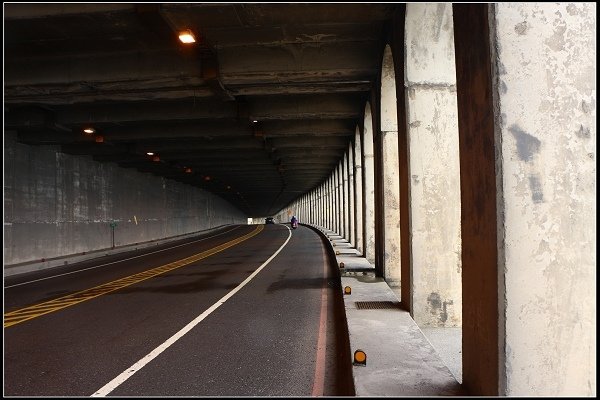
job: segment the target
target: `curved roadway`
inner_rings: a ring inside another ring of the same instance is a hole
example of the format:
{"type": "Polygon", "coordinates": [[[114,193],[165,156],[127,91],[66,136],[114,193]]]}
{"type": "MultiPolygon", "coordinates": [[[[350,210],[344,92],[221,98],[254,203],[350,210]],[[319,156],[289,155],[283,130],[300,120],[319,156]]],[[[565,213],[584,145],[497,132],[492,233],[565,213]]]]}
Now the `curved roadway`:
{"type": "Polygon", "coordinates": [[[4,396],[334,396],[353,395],[348,346],[338,276],[326,253],[322,240],[313,230],[302,226],[292,231],[285,225],[241,225],[144,251],[137,251],[61,268],[9,278],[4,280],[4,396]]]}

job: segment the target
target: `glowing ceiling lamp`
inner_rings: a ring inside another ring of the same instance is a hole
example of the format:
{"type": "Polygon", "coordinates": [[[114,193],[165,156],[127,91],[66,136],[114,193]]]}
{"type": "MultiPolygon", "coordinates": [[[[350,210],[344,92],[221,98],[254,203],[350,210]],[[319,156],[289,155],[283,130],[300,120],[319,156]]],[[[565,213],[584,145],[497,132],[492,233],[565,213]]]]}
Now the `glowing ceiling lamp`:
{"type": "Polygon", "coordinates": [[[179,34],[179,39],[182,43],[186,44],[195,43],[196,41],[195,36],[191,30],[187,29],[182,31],[179,34]]]}

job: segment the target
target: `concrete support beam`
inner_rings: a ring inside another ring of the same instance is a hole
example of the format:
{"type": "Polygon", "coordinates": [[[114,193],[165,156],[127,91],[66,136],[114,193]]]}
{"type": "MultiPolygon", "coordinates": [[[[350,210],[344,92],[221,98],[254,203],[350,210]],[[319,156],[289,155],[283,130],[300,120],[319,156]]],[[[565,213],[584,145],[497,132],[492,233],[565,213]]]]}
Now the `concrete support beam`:
{"type": "Polygon", "coordinates": [[[363,171],[362,164],[363,156],[361,142],[361,133],[359,128],[357,126],[355,138],[355,150],[354,148],[355,160],[354,167],[355,171],[354,175],[355,187],[355,200],[356,224],[355,228],[356,248],[359,254],[364,255],[364,234],[363,230],[364,224],[364,211],[363,171]]]}
{"type": "Polygon", "coordinates": [[[502,340],[501,396],[596,396],[596,390],[596,283],[596,146],[596,3],[499,3],[492,7],[492,29],[496,103],[496,134],[502,138],[498,163],[501,171],[499,215],[503,216],[498,229],[504,240],[499,242],[501,287],[499,310],[505,331],[502,340]]]}
{"type": "Polygon", "coordinates": [[[349,202],[349,186],[348,163],[348,153],[346,152],[344,156],[340,165],[341,170],[343,179],[342,192],[344,208],[343,209],[343,237],[348,241],[350,241],[350,224],[349,211],[350,207],[349,202]]]}
{"type": "Polygon", "coordinates": [[[382,175],[383,197],[382,201],[384,238],[383,249],[383,266],[384,278],[390,287],[399,287],[401,282],[401,274],[400,219],[399,177],[398,138],[396,88],[394,65],[390,47],[387,46],[383,57],[381,84],[381,133],[382,175]]]}
{"type": "Polygon", "coordinates": [[[349,206],[348,215],[349,222],[348,227],[349,227],[348,234],[348,241],[354,248],[356,241],[356,234],[355,229],[356,225],[355,204],[355,186],[354,163],[354,155],[353,142],[349,143],[348,158],[348,166],[347,164],[348,172],[348,202],[349,206]]]}
{"type": "Polygon", "coordinates": [[[442,326],[461,326],[462,316],[461,254],[460,226],[460,176],[457,109],[456,100],[456,78],[451,4],[414,3],[406,6],[405,40],[408,50],[406,60],[407,123],[409,148],[411,247],[412,264],[411,301],[411,314],[419,326],[431,327],[442,326]]]}
{"type": "Polygon", "coordinates": [[[596,192],[596,3],[499,3],[488,5],[453,5],[456,54],[461,170],[463,271],[463,383],[472,394],[497,396],[596,397],[596,192]]]}
{"type": "Polygon", "coordinates": [[[340,171],[339,163],[335,170],[335,177],[336,181],[335,188],[335,199],[336,197],[335,206],[335,217],[336,221],[335,226],[335,232],[341,235],[342,234],[343,214],[343,204],[341,196],[342,179],[340,171]]]}
{"type": "Polygon", "coordinates": [[[104,13],[123,12],[127,11],[134,12],[134,4],[120,4],[116,3],[112,4],[82,4],[78,3],[72,4],[32,4],[22,3],[17,5],[7,4],[4,9],[4,14],[5,20],[10,20],[31,19],[44,18],[54,16],[70,16],[79,14],[98,13],[104,13]]]}
{"type": "Polygon", "coordinates": [[[315,81],[325,78],[328,74],[340,76],[369,74],[377,68],[376,56],[377,50],[370,42],[338,42],[334,43],[322,43],[318,46],[306,46],[301,43],[278,46],[247,46],[235,48],[224,48],[219,51],[219,59],[221,63],[221,72],[225,83],[237,84],[249,81],[253,83],[274,81],[279,79],[279,82],[304,80],[309,77],[316,78],[315,81]],[[319,75],[311,72],[319,70],[319,75]],[[348,68],[350,64],[354,68],[348,68]]]}
{"type": "Polygon", "coordinates": [[[336,201],[337,203],[336,190],[336,177],[335,170],[333,170],[331,175],[330,184],[330,226],[329,230],[336,231],[337,221],[337,215],[336,217],[337,210],[337,206],[336,201]]]}
{"type": "Polygon", "coordinates": [[[366,258],[371,264],[375,264],[375,197],[374,152],[374,143],[372,118],[370,105],[367,103],[365,111],[363,134],[364,156],[364,192],[365,222],[364,226],[365,238],[365,254],[366,258]]]}

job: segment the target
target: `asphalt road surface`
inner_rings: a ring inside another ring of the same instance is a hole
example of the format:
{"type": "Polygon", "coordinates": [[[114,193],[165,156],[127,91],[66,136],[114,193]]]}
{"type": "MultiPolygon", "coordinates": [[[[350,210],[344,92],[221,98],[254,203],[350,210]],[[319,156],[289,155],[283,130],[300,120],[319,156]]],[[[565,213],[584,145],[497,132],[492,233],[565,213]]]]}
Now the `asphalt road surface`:
{"type": "Polygon", "coordinates": [[[342,294],[335,265],[331,264],[320,236],[304,225],[292,231],[284,224],[228,227],[196,238],[69,266],[4,279],[4,396],[285,396],[353,396],[351,364],[342,306],[342,294]]]}

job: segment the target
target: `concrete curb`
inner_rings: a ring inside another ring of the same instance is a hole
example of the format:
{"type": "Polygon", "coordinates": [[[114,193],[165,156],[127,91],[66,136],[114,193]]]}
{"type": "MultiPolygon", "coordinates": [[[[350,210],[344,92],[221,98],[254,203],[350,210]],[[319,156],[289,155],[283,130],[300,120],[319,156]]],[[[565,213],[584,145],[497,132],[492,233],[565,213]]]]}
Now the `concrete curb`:
{"type": "Polygon", "coordinates": [[[383,278],[376,276],[374,266],[355,253],[340,250],[350,250],[346,241],[336,233],[314,225],[302,224],[317,231],[330,243],[329,250],[337,263],[344,262],[344,268],[339,273],[342,289],[349,285],[352,294],[344,295],[345,314],[350,343],[351,359],[355,350],[363,350],[367,355],[367,365],[353,365],[352,374],[356,396],[410,396],[414,397],[433,396],[464,396],[464,390],[434,348],[407,311],[400,308],[398,299],[383,278]],[[376,307],[364,309],[363,305],[375,305],[376,307]]]}

